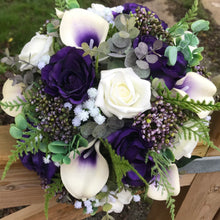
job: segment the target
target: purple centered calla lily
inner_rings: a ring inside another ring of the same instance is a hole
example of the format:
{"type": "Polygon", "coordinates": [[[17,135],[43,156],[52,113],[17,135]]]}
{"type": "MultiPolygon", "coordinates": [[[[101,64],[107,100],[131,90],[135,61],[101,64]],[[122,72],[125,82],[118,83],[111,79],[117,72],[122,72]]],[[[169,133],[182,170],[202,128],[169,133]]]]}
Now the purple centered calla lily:
{"type": "MultiPolygon", "coordinates": [[[[138,130],[134,128],[124,128],[122,129],[117,131],[113,133],[107,138],[109,142],[115,150],[118,155],[122,156],[132,164],[135,169],[147,180],[145,181],[149,181],[152,179],[151,174],[151,168],[154,164],[151,157],[150,159],[149,157],[149,162],[145,165],[146,154],[151,147],[151,144],[143,140],[140,135],[139,130],[138,130]]],[[[139,178],[133,171],[129,171],[125,177],[122,180],[124,184],[128,184],[132,186],[143,186],[144,184],[139,178]]]]}
{"type": "Polygon", "coordinates": [[[107,21],[100,16],[90,11],[84,9],[76,8],[74,9],[68,10],[64,12],[61,22],[60,27],[60,36],[62,41],[66,46],[70,46],[74,47],[81,48],[81,44],[85,42],[89,45],[93,46],[97,46],[106,39],[108,33],[109,27],[109,25],[107,21]]]}
{"type": "Polygon", "coordinates": [[[84,52],[83,50],[72,47],[64,47],[54,55],[51,58],[49,64],[45,66],[42,70],[42,80],[45,84],[45,92],[53,96],[60,96],[74,104],[79,104],[85,100],[87,96],[87,90],[92,86],[95,77],[95,73],[90,56],[82,56],[84,52]]]}
{"type": "Polygon", "coordinates": [[[34,170],[42,179],[46,179],[47,180],[47,184],[50,184],[51,180],[59,169],[58,168],[52,161],[47,164],[45,164],[43,158],[45,157],[45,153],[39,151],[35,154],[29,153],[26,155],[24,152],[23,156],[20,157],[20,159],[23,165],[30,170],[34,170]]]}
{"type": "Polygon", "coordinates": [[[101,154],[99,150],[100,145],[100,141],[92,140],[94,141],[90,142],[87,148],[83,147],[78,148],[80,154],[73,158],[73,152],[70,153],[71,163],[69,164],[62,164],[60,170],[61,178],[63,183],[65,187],[71,195],[78,199],[87,199],[92,197],[96,195],[103,188],[107,181],[109,176],[109,170],[107,162],[101,154]]]}
{"type": "MultiPolygon", "coordinates": [[[[176,64],[174,66],[170,66],[166,63],[168,63],[168,58],[164,56],[165,49],[169,46],[167,44],[163,42],[163,45],[161,49],[155,51],[158,58],[157,62],[153,63],[149,63],[150,71],[150,77],[157,78],[162,78],[165,82],[166,86],[170,89],[172,89],[177,81],[186,75],[187,62],[184,58],[184,55],[180,52],[178,52],[176,64]]],[[[133,48],[136,48],[140,42],[145,42],[148,46],[148,54],[155,54],[152,52],[153,44],[153,43],[158,39],[152,36],[142,36],[136,38],[133,43],[133,48]]]]}

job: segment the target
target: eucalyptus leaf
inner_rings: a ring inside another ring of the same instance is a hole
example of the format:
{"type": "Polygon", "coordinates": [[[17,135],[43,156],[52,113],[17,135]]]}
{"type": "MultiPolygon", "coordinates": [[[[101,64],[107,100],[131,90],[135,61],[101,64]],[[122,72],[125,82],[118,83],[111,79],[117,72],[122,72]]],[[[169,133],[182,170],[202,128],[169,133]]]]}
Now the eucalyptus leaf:
{"type": "Polygon", "coordinates": [[[123,58],[127,56],[123,54],[113,53],[112,53],[107,54],[111,57],[118,58],[123,58]]]}
{"type": "Polygon", "coordinates": [[[21,138],[23,134],[22,130],[16,127],[16,126],[12,124],[10,127],[9,132],[12,137],[16,139],[17,139],[21,138]]]}
{"type": "Polygon", "coordinates": [[[149,77],[150,73],[150,69],[145,70],[141,69],[136,65],[137,66],[132,67],[132,68],[134,71],[140,78],[145,79],[149,77]]]}
{"type": "Polygon", "coordinates": [[[158,50],[162,48],[163,46],[163,42],[159,40],[155,40],[157,41],[154,41],[153,46],[153,50],[158,50]]]}
{"type": "Polygon", "coordinates": [[[157,62],[159,58],[158,57],[158,56],[154,54],[149,54],[151,55],[146,55],[146,61],[151,64],[153,64],[157,62]]]}
{"type": "Polygon", "coordinates": [[[104,212],[107,212],[111,210],[112,206],[110,203],[105,203],[102,208],[104,212]]]}
{"type": "Polygon", "coordinates": [[[52,155],[51,159],[53,160],[51,161],[62,163],[62,161],[65,156],[61,154],[54,154],[55,155],[52,155]]]}
{"type": "Polygon", "coordinates": [[[168,46],[165,51],[165,54],[164,55],[168,57],[169,61],[169,65],[174,66],[176,64],[177,58],[177,54],[178,52],[177,47],[173,46],[168,46]]]}
{"type": "Polygon", "coordinates": [[[123,38],[120,36],[120,32],[115,34],[114,34],[112,38],[112,41],[113,43],[116,47],[122,49],[120,48],[125,48],[129,46],[131,41],[130,39],[123,38]]]}
{"type": "Polygon", "coordinates": [[[183,53],[185,60],[187,60],[189,63],[193,58],[193,56],[191,51],[189,47],[187,47],[181,50],[182,54],[183,53]]]}
{"type": "Polygon", "coordinates": [[[138,28],[134,27],[132,29],[128,30],[129,35],[131,39],[133,39],[137,37],[139,35],[140,31],[138,28]]]}
{"type": "Polygon", "coordinates": [[[48,145],[47,144],[43,142],[42,144],[42,141],[39,145],[39,150],[45,153],[46,153],[48,149],[48,145]]]}
{"type": "Polygon", "coordinates": [[[126,39],[130,37],[130,34],[128,32],[124,31],[120,31],[119,34],[120,37],[124,39],[126,39]]]}
{"type": "Polygon", "coordinates": [[[123,25],[126,26],[127,25],[127,21],[126,17],[122,14],[120,16],[120,20],[123,25]]]}
{"type": "Polygon", "coordinates": [[[102,53],[107,55],[110,51],[110,48],[108,43],[107,42],[103,42],[99,44],[101,45],[98,46],[99,51],[102,53]]]}
{"type": "Polygon", "coordinates": [[[105,135],[107,131],[106,125],[104,124],[100,125],[97,125],[94,130],[93,129],[92,136],[95,138],[103,138],[105,135]]]}
{"type": "Polygon", "coordinates": [[[118,130],[119,129],[121,129],[124,125],[124,121],[117,118],[118,117],[112,116],[114,117],[109,117],[107,120],[107,124],[110,128],[118,130]]]}
{"type": "Polygon", "coordinates": [[[128,28],[128,30],[130,30],[135,26],[136,22],[136,18],[134,17],[132,17],[128,20],[127,24],[128,28]]]}
{"type": "Polygon", "coordinates": [[[66,2],[68,9],[79,8],[80,8],[80,6],[78,2],[76,1],[78,0],[66,0],[66,2]]]}
{"type": "Polygon", "coordinates": [[[108,61],[108,65],[107,63],[108,66],[107,69],[123,68],[124,68],[124,64],[123,60],[119,59],[113,59],[115,58],[111,59],[112,60],[108,61]]]}
{"type": "MultiPolygon", "coordinates": [[[[121,18],[121,14],[117,16],[114,21],[115,21],[115,25],[118,30],[121,31],[127,31],[126,24],[123,24],[122,22],[123,21],[124,23],[123,19],[123,17],[121,22],[121,18]]],[[[129,16],[124,14],[123,13],[124,18],[127,18],[125,19],[129,18],[129,16]]]]}
{"type": "Polygon", "coordinates": [[[63,163],[66,164],[70,164],[71,162],[71,158],[70,160],[69,156],[65,156],[63,159],[63,163]]]}
{"type": "Polygon", "coordinates": [[[190,42],[189,40],[181,40],[178,46],[182,48],[183,49],[185,49],[187,47],[189,47],[187,46],[191,43],[190,42]]]}
{"type": "Polygon", "coordinates": [[[51,142],[48,146],[49,151],[56,154],[62,154],[60,153],[65,154],[67,153],[67,149],[64,147],[69,146],[63,142],[59,141],[54,141],[56,142],[51,142]]]}
{"type": "Polygon", "coordinates": [[[201,31],[205,31],[209,30],[209,21],[206,21],[202,19],[200,20],[198,20],[192,23],[191,28],[194,33],[200,32],[201,31]]]}
{"type": "Polygon", "coordinates": [[[19,114],[15,117],[15,121],[16,127],[22,130],[25,130],[26,129],[28,125],[27,121],[25,117],[21,112],[20,114],[19,114]]]}
{"type": "Polygon", "coordinates": [[[149,69],[149,65],[146,61],[142,60],[136,60],[136,63],[139,68],[143,70],[145,70],[149,69]]]}
{"type": "Polygon", "coordinates": [[[199,47],[195,49],[191,52],[194,54],[201,53],[204,49],[204,47],[199,47]]]}
{"type": "Polygon", "coordinates": [[[146,54],[147,56],[148,52],[148,45],[146,44],[147,43],[141,42],[137,45],[139,46],[135,48],[134,51],[138,59],[143,59],[146,54]]]}
{"type": "Polygon", "coordinates": [[[80,132],[83,137],[88,138],[88,136],[92,135],[93,130],[94,130],[97,125],[95,122],[88,122],[86,123],[80,127],[80,132]]]}
{"type": "Polygon", "coordinates": [[[124,65],[125,63],[125,67],[132,67],[136,65],[136,62],[137,58],[134,50],[132,49],[131,49],[127,52],[126,56],[125,61],[124,65]]]}

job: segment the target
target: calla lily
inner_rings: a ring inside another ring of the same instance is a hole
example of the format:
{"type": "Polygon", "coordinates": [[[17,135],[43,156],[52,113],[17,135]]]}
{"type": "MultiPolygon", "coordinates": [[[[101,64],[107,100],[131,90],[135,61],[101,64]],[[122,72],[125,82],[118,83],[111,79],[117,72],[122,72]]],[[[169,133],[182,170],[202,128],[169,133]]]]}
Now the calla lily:
{"type": "MultiPolygon", "coordinates": [[[[18,97],[24,100],[24,95],[23,97],[22,93],[25,87],[25,84],[23,83],[22,82],[17,84],[13,85],[13,80],[9,79],[7,80],[6,80],[3,86],[2,92],[3,98],[1,101],[4,103],[4,102],[8,102],[19,101],[17,97],[18,97]]],[[[6,108],[2,107],[3,111],[7,114],[13,117],[17,116],[22,111],[22,107],[20,107],[17,109],[15,108],[11,110],[10,108],[6,108]]]]}
{"type": "Polygon", "coordinates": [[[68,11],[65,11],[61,21],[60,28],[60,36],[62,41],[66,46],[70,46],[80,48],[82,43],[85,42],[92,47],[97,46],[106,39],[108,33],[109,27],[109,25],[107,21],[98,15],[90,11],[78,8],[75,8],[68,11]]]}
{"type": "MultiPolygon", "coordinates": [[[[174,196],[178,195],[180,191],[180,184],[178,170],[177,166],[174,164],[173,164],[169,167],[168,172],[167,179],[173,188],[172,192],[174,196]]],[[[168,196],[168,193],[166,189],[163,189],[163,187],[158,185],[155,180],[154,182],[149,185],[148,193],[147,194],[151,199],[156,200],[162,201],[163,200],[167,200],[168,196]]],[[[158,181],[158,179],[161,177],[157,176],[159,177],[154,178],[158,181]]]]}
{"type": "MultiPolygon", "coordinates": [[[[193,99],[193,100],[202,102],[204,101],[208,104],[211,100],[214,104],[214,99],[213,97],[217,90],[216,86],[208,79],[195,72],[188,72],[185,77],[177,81],[174,90],[181,94],[180,95],[184,96],[188,93],[189,98],[193,99]]],[[[201,118],[205,118],[211,112],[209,111],[200,111],[197,115],[201,118]]]]}
{"type": "Polygon", "coordinates": [[[62,19],[64,12],[56,8],[55,7],[55,11],[58,18],[62,19]]]}
{"type": "Polygon", "coordinates": [[[70,153],[71,163],[68,165],[63,163],[60,168],[61,179],[65,187],[70,194],[75,198],[84,200],[92,197],[96,195],[103,187],[106,183],[109,175],[109,170],[108,165],[106,161],[99,151],[100,141],[96,142],[96,144],[94,139],[87,148],[83,147],[79,148],[80,155],[77,155],[75,159],[73,159],[73,152],[70,153]]]}
{"type": "Polygon", "coordinates": [[[176,143],[174,148],[172,148],[172,151],[174,155],[176,160],[178,160],[182,158],[183,156],[189,158],[190,158],[193,151],[197,145],[198,141],[199,140],[195,140],[193,136],[191,139],[192,140],[186,139],[184,137],[183,131],[179,136],[178,134],[178,139],[177,143],[176,143]]]}

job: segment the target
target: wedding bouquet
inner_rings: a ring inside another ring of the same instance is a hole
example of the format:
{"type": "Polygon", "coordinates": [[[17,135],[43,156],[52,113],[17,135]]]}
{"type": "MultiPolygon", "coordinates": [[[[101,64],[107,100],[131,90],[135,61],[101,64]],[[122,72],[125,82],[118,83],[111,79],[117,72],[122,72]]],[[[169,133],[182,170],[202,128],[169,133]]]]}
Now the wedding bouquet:
{"type": "Polygon", "coordinates": [[[179,175],[176,161],[190,157],[199,140],[216,149],[209,137],[209,112],[220,109],[220,103],[215,103],[216,86],[209,80],[210,75],[201,65],[203,47],[199,47],[198,32],[209,30],[209,22],[204,20],[196,20],[197,0],[184,18],[171,28],[147,7],[133,3],[129,3],[111,8],[98,4],[92,4],[91,8],[82,9],[76,0],[55,0],[56,15],[45,23],[31,40],[23,48],[18,57],[12,57],[8,54],[2,61],[12,66],[14,70],[7,74],[8,78],[3,87],[3,98],[0,105],[7,114],[15,118],[15,123],[11,124],[9,132],[17,140],[2,177],[3,180],[11,164],[18,159],[29,169],[35,171],[42,179],[42,185],[45,190],[45,204],[47,217],[48,202],[55,195],[59,195],[57,201],[72,203],[76,209],[81,208],[88,214],[95,214],[100,206],[106,211],[108,220],[110,212],[120,213],[124,205],[148,197],[154,200],[166,200],[173,220],[174,218],[174,198],[180,191],[179,175]]]}

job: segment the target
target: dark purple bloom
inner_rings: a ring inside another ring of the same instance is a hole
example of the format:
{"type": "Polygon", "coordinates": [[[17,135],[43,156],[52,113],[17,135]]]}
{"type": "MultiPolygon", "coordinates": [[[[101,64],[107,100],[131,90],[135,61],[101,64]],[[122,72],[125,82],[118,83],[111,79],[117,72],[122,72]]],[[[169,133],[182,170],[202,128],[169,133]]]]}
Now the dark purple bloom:
{"type": "MultiPolygon", "coordinates": [[[[156,78],[162,78],[165,82],[166,86],[170,89],[172,89],[177,81],[186,75],[187,62],[184,58],[184,55],[180,52],[178,52],[176,64],[173,66],[168,65],[168,58],[164,56],[165,49],[169,46],[167,44],[163,42],[163,45],[161,49],[155,51],[159,58],[157,62],[153,63],[149,63],[150,70],[151,72],[150,77],[156,78]]],[[[152,52],[153,44],[153,43],[158,39],[152,36],[142,36],[136,38],[133,43],[133,47],[135,48],[138,46],[139,42],[143,42],[147,44],[148,46],[148,54],[155,54],[152,52]]]]}
{"type": "Polygon", "coordinates": [[[86,99],[87,95],[87,90],[92,86],[95,77],[95,73],[90,56],[82,56],[84,52],[83,50],[72,47],[64,47],[54,55],[50,58],[50,63],[42,69],[42,80],[45,84],[45,92],[55,97],[59,96],[63,97],[67,101],[69,101],[74,104],[78,104],[82,102],[86,99]]]}
{"type": "MultiPolygon", "coordinates": [[[[108,138],[109,143],[111,144],[113,149],[115,149],[116,153],[121,156],[128,160],[131,165],[142,175],[144,179],[149,182],[152,178],[151,173],[151,168],[154,164],[151,159],[147,164],[145,163],[146,155],[151,146],[152,145],[142,139],[138,130],[134,128],[124,128],[121,130],[119,130],[111,134],[108,138]]],[[[139,178],[133,171],[129,171],[126,176],[122,180],[124,184],[128,184],[132,186],[143,186],[144,184],[139,178]]]]}
{"type": "Polygon", "coordinates": [[[55,163],[51,162],[47,164],[45,164],[43,160],[43,157],[45,157],[45,153],[38,151],[38,152],[34,154],[30,153],[29,152],[26,156],[25,152],[21,158],[20,156],[20,159],[23,165],[30,170],[37,172],[37,173],[42,179],[46,179],[48,184],[50,183],[55,174],[58,170],[58,167],[53,164],[55,163]]]}
{"type": "MultiPolygon", "coordinates": [[[[153,11],[152,11],[148,8],[144,6],[134,3],[126,3],[123,5],[124,7],[123,13],[128,14],[131,12],[132,12],[133,14],[137,12],[135,11],[137,7],[144,8],[145,8],[146,12],[150,11],[154,13],[153,11]]],[[[158,16],[155,14],[154,17],[158,19],[159,19],[159,20],[161,23],[164,29],[165,30],[168,26],[164,21],[160,20],[158,16]]]]}

